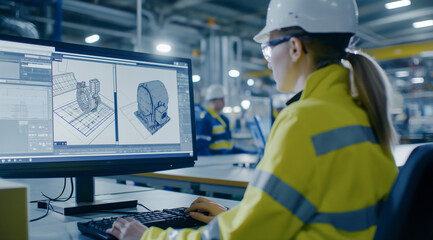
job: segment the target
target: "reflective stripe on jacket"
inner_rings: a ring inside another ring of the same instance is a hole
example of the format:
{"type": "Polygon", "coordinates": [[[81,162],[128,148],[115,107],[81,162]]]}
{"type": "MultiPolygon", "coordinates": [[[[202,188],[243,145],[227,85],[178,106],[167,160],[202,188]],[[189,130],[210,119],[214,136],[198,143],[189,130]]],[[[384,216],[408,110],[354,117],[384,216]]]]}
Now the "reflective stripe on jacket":
{"type": "Polygon", "coordinates": [[[378,143],[372,130],[366,112],[356,104],[350,94],[348,70],[339,65],[335,64],[316,71],[310,75],[300,100],[286,107],[278,116],[273,126],[264,155],[256,170],[256,175],[247,188],[243,199],[238,206],[218,216],[208,225],[197,230],[188,229],[180,230],[150,228],[141,239],[217,239],[372,239],[375,233],[378,208],[389,192],[397,173],[397,169],[390,151],[384,152],[378,143]]]}
{"type": "Polygon", "coordinates": [[[200,114],[202,115],[196,124],[196,133],[197,147],[198,155],[228,154],[233,153],[233,145],[232,141],[231,132],[229,128],[229,120],[225,116],[217,114],[214,110],[209,107],[200,114]]]}

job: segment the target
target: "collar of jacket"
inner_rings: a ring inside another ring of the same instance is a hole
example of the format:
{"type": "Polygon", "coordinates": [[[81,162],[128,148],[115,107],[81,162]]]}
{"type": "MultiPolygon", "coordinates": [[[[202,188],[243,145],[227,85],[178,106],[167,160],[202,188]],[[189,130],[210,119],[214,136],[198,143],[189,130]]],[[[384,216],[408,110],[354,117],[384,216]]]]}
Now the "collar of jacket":
{"type": "Polygon", "coordinates": [[[216,119],[222,124],[224,128],[226,128],[226,124],[224,120],[220,117],[220,115],[213,110],[210,106],[207,106],[206,109],[208,111],[210,115],[216,119]]]}
{"type": "Polygon", "coordinates": [[[325,67],[315,71],[307,78],[306,85],[304,89],[300,98],[301,101],[312,96],[312,95],[318,97],[325,95],[341,95],[342,91],[350,96],[349,75],[349,69],[346,68],[339,64],[332,64],[325,67]]]}
{"type": "Polygon", "coordinates": [[[298,101],[299,100],[301,96],[303,91],[301,91],[296,94],[286,102],[286,106],[288,106],[293,103],[298,101]]]}

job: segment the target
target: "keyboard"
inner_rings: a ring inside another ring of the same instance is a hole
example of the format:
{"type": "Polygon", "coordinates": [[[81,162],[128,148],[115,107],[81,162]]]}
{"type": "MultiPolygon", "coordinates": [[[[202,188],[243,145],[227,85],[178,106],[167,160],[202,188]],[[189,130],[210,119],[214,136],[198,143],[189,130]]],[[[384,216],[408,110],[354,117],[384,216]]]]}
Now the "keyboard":
{"type": "MultiPolygon", "coordinates": [[[[124,218],[129,217],[133,218],[137,220],[148,227],[154,226],[160,228],[165,229],[169,227],[176,228],[191,228],[201,226],[206,224],[196,220],[190,217],[189,214],[185,214],[184,211],[188,208],[182,207],[180,208],[158,210],[147,212],[135,213],[122,216],[118,216],[124,218]]],[[[113,223],[118,217],[109,217],[96,220],[93,220],[85,222],[78,222],[77,224],[78,228],[82,233],[95,239],[112,240],[117,239],[111,235],[106,233],[107,229],[111,228],[113,223]]]]}

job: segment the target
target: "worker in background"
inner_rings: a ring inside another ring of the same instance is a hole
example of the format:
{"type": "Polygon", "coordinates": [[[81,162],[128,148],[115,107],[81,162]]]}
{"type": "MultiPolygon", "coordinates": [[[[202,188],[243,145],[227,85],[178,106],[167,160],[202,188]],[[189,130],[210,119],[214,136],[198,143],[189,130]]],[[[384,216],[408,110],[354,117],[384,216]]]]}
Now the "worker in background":
{"type": "Polygon", "coordinates": [[[274,76],[279,91],[297,93],[277,118],[273,125],[263,157],[256,169],[255,177],[250,181],[243,198],[239,205],[229,210],[214,202],[201,198],[195,200],[187,211],[193,218],[210,223],[199,229],[171,229],[147,228],[136,221],[122,219],[114,223],[111,233],[128,237],[136,234],[137,239],[252,239],[372,239],[375,233],[379,205],[387,196],[398,173],[390,149],[397,139],[389,117],[387,92],[388,84],[386,76],[376,62],[363,53],[346,50],[350,40],[357,28],[357,8],[355,0],[324,1],[320,0],[271,0],[267,14],[266,27],[253,39],[262,44],[263,53],[274,76]],[[353,82],[351,78],[349,68],[353,70],[353,82]]]}
{"type": "Polygon", "coordinates": [[[214,84],[207,88],[206,92],[205,99],[209,103],[205,110],[200,112],[200,114],[197,118],[196,125],[197,153],[201,155],[230,154],[235,153],[249,153],[249,152],[233,145],[229,119],[221,113],[221,112],[225,105],[225,96],[222,85],[214,84]]]}
{"type": "Polygon", "coordinates": [[[206,109],[202,106],[200,104],[196,103],[195,105],[194,103],[194,107],[195,121],[196,125],[198,124],[196,123],[200,120],[200,116],[206,112],[206,109]]]}

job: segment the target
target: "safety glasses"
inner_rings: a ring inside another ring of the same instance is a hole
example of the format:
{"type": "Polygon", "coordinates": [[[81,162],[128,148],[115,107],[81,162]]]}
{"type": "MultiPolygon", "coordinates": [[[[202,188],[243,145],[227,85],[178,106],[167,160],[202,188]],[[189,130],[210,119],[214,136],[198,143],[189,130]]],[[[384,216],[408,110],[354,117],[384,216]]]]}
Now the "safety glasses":
{"type": "MultiPolygon", "coordinates": [[[[269,41],[261,44],[262,52],[265,59],[266,59],[269,63],[272,55],[272,47],[273,47],[284,42],[288,41],[293,37],[297,37],[301,35],[299,34],[295,34],[297,35],[293,35],[287,36],[269,41]]],[[[302,43],[302,46],[304,53],[308,53],[307,52],[304,45],[302,43]]]]}

